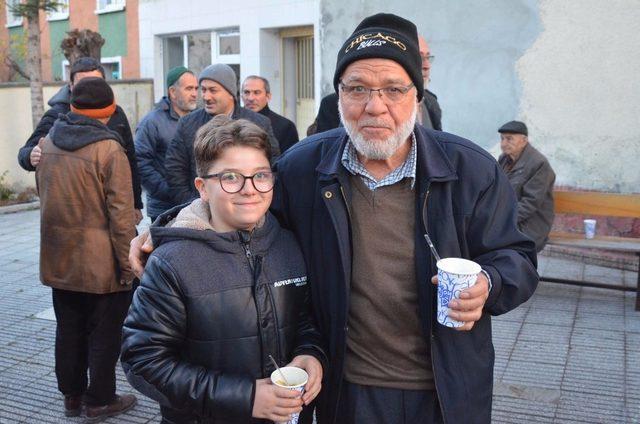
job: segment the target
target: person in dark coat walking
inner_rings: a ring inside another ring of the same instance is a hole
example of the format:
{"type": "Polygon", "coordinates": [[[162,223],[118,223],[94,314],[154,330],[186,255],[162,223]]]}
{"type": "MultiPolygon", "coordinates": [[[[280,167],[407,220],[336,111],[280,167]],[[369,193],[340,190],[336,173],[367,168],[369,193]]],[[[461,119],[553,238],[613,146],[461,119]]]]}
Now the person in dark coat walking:
{"type": "Polygon", "coordinates": [[[165,161],[165,155],[169,144],[175,135],[179,118],[196,109],[197,105],[197,80],[194,74],[185,67],[177,67],[170,70],[167,75],[167,96],[163,97],[155,106],[154,110],[145,116],[138,126],[135,136],[135,145],[139,169],[143,185],[147,194],[146,211],[152,222],[157,216],[174,206],[166,176],[165,161]]]}
{"type": "MultiPolygon", "coordinates": [[[[415,125],[418,106],[424,94],[416,26],[397,15],[377,14],[364,19],[340,48],[333,82],[345,127],[314,135],[296,144],[275,164],[278,176],[271,210],[285,228],[292,230],[301,245],[310,278],[312,307],[319,329],[326,343],[329,361],[316,409],[318,424],[394,423],[491,423],[494,354],[490,318],[514,309],[532,295],[538,283],[535,244],[517,229],[516,200],[509,182],[493,157],[474,143],[456,136],[415,125]],[[437,267],[425,239],[427,233],[442,257],[460,257],[476,261],[482,268],[475,284],[449,303],[451,318],[465,323],[456,329],[436,323],[437,267]]],[[[147,234],[133,240],[129,258],[136,273],[141,273],[144,254],[152,249],[147,234]]]]}
{"type": "MultiPolygon", "coordinates": [[[[98,77],[105,78],[104,69],[96,59],[88,57],[82,57],[72,64],[70,71],[70,82],[59,90],[48,102],[50,108],[45,113],[36,128],[23,147],[19,150],[18,161],[22,168],[28,171],[35,171],[41,156],[41,141],[49,132],[59,115],[66,114],[70,111],[70,99],[73,86],[86,77],[98,77]]],[[[139,223],[142,218],[143,203],[141,196],[141,188],[134,144],[129,122],[123,109],[117,105],[115,112],[108,121],[107,126],[118,133],[125,149],[131,172],[136,221],[139,223]]]]}
{"type": "MultiPolygon", "coordinates": [[[[214,424],[282,422],[290,420],[290,414],[299,413],[303,404],[310,404],[320,390],[323,362],[327,363],[319,335],[310,315],[309,288],[303,257],[292,233],[281,228],[269,211],[275,178],[270,166],[270,147],[267,134],[254,124],[244,120],[233,121],[227,116],[217,116],[198,131],[194,151],[198,174],[195,182],[201,197],[180,211],[171,227],[153,226],[151,232],[158,247],[151,257],[136,294],[123,330],[124,338],[121,360],[127,377],[133,386],[160,403],[164,423],[209,423],[214,424]],[[304,394],[275,386],[268,378],[275,369],[269,358],[271,354],[281,367],[288,363],[306,370],[309,376],[304,394]]],[[[299,422],[312,423],[312,409],[307,407],[299,422]]]]}
{"type": "Polygon", "coordinates": [[[179,120],[175,135],[168,148],[165,160],[168,181],[174,203],[180,204],[192,201],[200,195],[193,184],[197,176],[193,151],[193,144],[197,130],[215,116],[221,114],[229,116],[233,119],[246,119],[256,124],[267,132],[272,148],[274,159],[278,157],[280,153],[279,147],[268,118],[252,111],[239,106],[238,98],[237,77],[232,68],[225,64],[215,64],[203,69],[198,78],[204,106],[190,113],[179,120]]]}
{"type": "Polygon", "coordinates": [[[546,157],[531,145],[528,139],[528,128],[523,122],[511,121],[502,126],[498,131],[500,133],[502,154],[498,161],[508,178],[516,194],[518,205],[518,214],[517,219],[520,230],[534,240],[538,252],[542,250],[546,244],[555,216],[554,211],[553,188],[555,180],[555,174],[546,157]]]}
{"type": "Polygon", "coordinates": [[[251,75],[246,78],[242,85],[241,96],[243,101],[244,107],[258,113],[262,114],[270,119],[274,134],[279,144],[280,152],[283,153],[291,146],[299,141],[298,132],[294,123],[290,120],[278,114],[269,108],[269,103],[271,96],[270,85],[268,79],[255,75],[251,75]]]}

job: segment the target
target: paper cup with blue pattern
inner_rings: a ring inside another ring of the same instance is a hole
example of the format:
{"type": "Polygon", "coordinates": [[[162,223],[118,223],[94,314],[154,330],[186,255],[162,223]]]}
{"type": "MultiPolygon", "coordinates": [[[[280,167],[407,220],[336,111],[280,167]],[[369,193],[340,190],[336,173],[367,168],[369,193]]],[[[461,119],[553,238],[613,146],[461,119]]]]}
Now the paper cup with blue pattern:
{"type": "Polygon", "coordinates": [[[449,302],[454,299],[459,299],[461,292],[466,289],[474,285],[481,270],[480,265],[472,261],[466,259],[450,257],[442,259],[437,262],[438,274],[437,307],[437,321],[441,324],[445,326],[454,328],[464,326],[464,322],[455,320],[449,317],[449,302]]]}
{"type": "MultiPolygon", "coordinates": [[[[308,381],[308,375],[306,371],[297,367],[281,367],[280,369],[289,385],[286,384],[278,370],[274,370],[270,376],[272,383],[280,387],[286,388],[286,389],[299,391],[301,396],[304,391],[304,387],[308,381]]],[[[298,424],[299,414],[292,414],[291,420],[279,424],[298,424]]]]}

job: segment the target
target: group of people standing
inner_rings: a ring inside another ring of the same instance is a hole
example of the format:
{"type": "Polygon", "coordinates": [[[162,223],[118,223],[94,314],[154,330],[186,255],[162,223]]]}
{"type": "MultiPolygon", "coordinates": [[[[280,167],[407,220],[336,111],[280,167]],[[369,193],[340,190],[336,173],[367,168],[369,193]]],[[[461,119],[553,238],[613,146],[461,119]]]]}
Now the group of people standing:
{"type": "MultiPolygon", "coordinates": [[[[426,89],[432,57],[413,23],[393,14],[377,14],[364,19],[339,49],[333,82],[339,125],[298,142],[294,125],[268,108],[269,82],[257,75],[246,78],[240,91],[245,107],[239,106],[236,74],[228,65],[211,65],[197,75],[182,67],[167,74],[167,94],[141,122],[135,136],[141,182],[148,192],[147,209],[154,222],[150,230],[134,238],[138,206],[135,165],[129,158],[131,134],[113,122],[121,112],[98,64],[89,76],[82,64],[73,65],[70,84],[57,95],[66,99],[52,108],[20,154],[22,165],[35,171],[41,202],[41,280],[52,288],[56,319],[56,373],[67,417],[85,414],[90,421],[121,413],[135,406],[136,396],[115,394],[115,366],[119,355],[130,385],[160,403],[163,423],[232,423],[285,422],[299,412],[301,423],[339,423],[490,423],[494,361],[490,316],[508,312],[529,298],[537,286],[536,243],[518,229],[520,212],[515,193],[500,165],[487,152],[468,140],[441,131],[441,112],[434,94],[426,89]],[[425,240],[427,234],[443,257],[467,257],[483,267],[475,285],[449,303],[451,317],[466,324],[455,329],[436,323],[436,265],[425,240]],[[275,368],[270,357],[278,364],[302,367],[309,377],[302,394],[276,386],[267,378],[275,368]],[[198,87],[204,106],[196,108],[198,87]]],[[[514,170],[521,152],[509,164],[514,170]]]]}

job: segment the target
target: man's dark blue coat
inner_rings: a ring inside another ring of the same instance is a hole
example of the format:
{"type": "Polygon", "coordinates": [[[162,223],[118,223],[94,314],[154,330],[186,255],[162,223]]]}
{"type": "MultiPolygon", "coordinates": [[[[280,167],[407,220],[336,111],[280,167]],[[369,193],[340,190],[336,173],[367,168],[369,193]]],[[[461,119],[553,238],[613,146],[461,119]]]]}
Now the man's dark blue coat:
{"type": "MultiPolygon", "coordinates": [[[[516,198],[507,179],[492,156],[472,142],[453,135],[417,126],[415,130],[418,156],[415,192],[416,222],[415,228],[416,280],[420,306],[419,312],[425,339],[429,342],[437,392],[446,423],[490,423],[491,415],[494,351],[492,343],[490,316],[510,311],[531,297],[537,285],[535,244],[516,229],[516,198]],[[436,287],[429,281],[437,272],[424,237],[427,231],[443,257],[462,257],[476,261],[489,273],[493,286],[482,317],[470,331],[457,331],[438,324],[436,320],[436,287]]],[[[346,201],[351,191],[348,172],[340,163],[347,137],[343,127],[313,136],[294,145],[276,163],[278,178],[272,210],[284,226],[294,232],[303,250],[312,291],[312,302],[317,323],[326,344],[330,365],[325,371],[322,391],[318,399],[317,419],[320,424],[340,422],[336,410],[343,374],[350,290],[352,250],[349,214],[346,201]]]]}

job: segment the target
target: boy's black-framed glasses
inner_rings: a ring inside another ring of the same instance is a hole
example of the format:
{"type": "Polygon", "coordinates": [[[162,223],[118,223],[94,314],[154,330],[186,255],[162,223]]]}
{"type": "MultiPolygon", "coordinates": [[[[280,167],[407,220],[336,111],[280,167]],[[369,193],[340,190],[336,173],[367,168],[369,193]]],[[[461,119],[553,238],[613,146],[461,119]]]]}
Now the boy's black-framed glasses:
{"type": "Polygon", "coordinates": [[[228,171],[214,174],[203,175],[199,178],[207,179],[216,178],[219,180],[222,189],[227,193],[232,194],[240,192],[244,187],[246,180],[251,180],[254,187],[259,193],[267,193],[273,189],[275,181],[275,173],[271,171],[261,171],[249,176],[248,176],[235,172],[228,171]]]}

